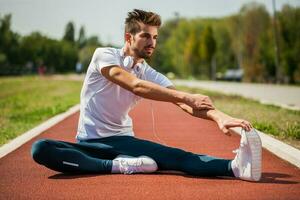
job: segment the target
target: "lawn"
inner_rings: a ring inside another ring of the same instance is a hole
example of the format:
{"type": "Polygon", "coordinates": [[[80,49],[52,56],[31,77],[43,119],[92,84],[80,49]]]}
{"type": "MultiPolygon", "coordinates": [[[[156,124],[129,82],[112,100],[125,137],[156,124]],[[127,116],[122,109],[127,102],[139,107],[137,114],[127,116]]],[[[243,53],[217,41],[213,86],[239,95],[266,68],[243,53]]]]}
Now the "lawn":
{"type": "Polygon", "coordinates": [[[79,103],[81,86],[82,82],[78,81],[64,80],[56,80],[48,77],[28,76],[22,77],[8,77],[0,78],[0,146],[12,139],[36,126],[42,122],[57,114],[65,111],[72,106],[79,103]]]}

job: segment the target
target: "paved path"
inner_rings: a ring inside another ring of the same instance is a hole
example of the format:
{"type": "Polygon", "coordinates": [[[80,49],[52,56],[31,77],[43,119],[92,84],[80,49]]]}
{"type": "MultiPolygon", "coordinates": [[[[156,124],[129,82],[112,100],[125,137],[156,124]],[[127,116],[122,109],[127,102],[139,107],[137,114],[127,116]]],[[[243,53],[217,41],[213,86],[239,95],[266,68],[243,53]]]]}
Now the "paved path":
{"type": "Polygon", "coordinates": [[[251,98],[259,101],[263,103],[268,103],[295,110],[300,110],[300,87],[292,86],[277,85],[265,84],[240,83],[232,82],[225,82],[219,81],[215,82],[211,81],[196,81],[178,80],[174,80],[174,85],[183,85],[191,87],[201,87],[201,88],[213,90],[230,94],[235,94],[243,96],[247,98],[251,98]]]}
{"type": "MultiPolygon", "coordinates": [[[[180,80],[171,80],[176,85],[182,85],[192,87],[198,87],[206,89],[213,90],[221,92],[228,94],[234,94],[257,100],[262,103],[271,104],[290,109],[295,110],[300,110],[300,87],[292,86],[281,85],[267,84],[239,83],[235,82],[213,81],[202,81],[180,80]]],[[[84,77],[84,74],[79,75],[75,74],[69,75],[55,75],[51,77],[58,79],[66,79],[83,81],[84,77]]]]}
{"type": "MultiPolygon", "coordinates": [[[[87,175],[65,175],[45,168],[33,162],[30,155],[30,149],[33,141],[43,138],[49,138],[73,142],[78,120],[78,112],[43,133],[36,138],[30,141],[15,151],[0,159],[0,199],[100,199],[131,199],[135,200],[162,199],[234,199],[271,199],[299,199],[300,193],[300,170],[265,150],[263,152],[263,172],[261,182],[255,183],[243,181],[235,179],[194,177],[181,174],[159,173],[147,175],[99,175],[95,174],[87,175]]],[[[169,103],[153,102],[157,135],[152,133],[152,118],[149,100],[145,100],[130,113],[135,123],[134,129],[138,137],[155,141],[161,140],[168,145],[178,147],[190,151],[227,158],[234,158],[232,151],[239,146],[239,135],[228,137],[221,133],[214,122],[195,118],[183,112],[175,106],[169,103]]]]}

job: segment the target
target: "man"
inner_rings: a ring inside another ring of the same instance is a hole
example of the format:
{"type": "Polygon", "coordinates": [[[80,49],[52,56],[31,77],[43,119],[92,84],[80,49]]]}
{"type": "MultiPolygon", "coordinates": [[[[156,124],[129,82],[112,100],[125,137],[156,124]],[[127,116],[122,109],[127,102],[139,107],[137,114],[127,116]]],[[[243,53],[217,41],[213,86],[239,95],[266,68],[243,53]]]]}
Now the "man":
{"type": "Polygon", "coordinates": [[[51,169],[66,173],[122,173],[126,174],[137,173],[150,173],[159,170],[175,170],[198,176],[229,176],[257,182],[261,176],[261,143],[259,137],[248,121],[231,117],[214,108],[211,100],[206,96],[198,94],[191,94],[176,90],[172,83],[163,75],[151,68],[144,59],[150,58],[155,48],[159,28],[161,24],[160,16],[154,13],[135,9],[134,11],[128,13],[125,23],[125,44],[122,49],[108,48],[97,48],[93,56],[86,75],[81,93],[81,105],[77,136],[78,143],[48,140],[40,140],[33,144],[32,155],[35,161],[51,169]],[[243,131],[241,139],[241,145],[234,160],[220,159],[205,155],[200,155],[148,141],[135,138],[132,128],[132,122],[128,114],[131,108],[142,98],[174,103],[184,111],[194,116],[215,121],[223,132],[227,135],[230,127],[242,127],[243,131]]]}

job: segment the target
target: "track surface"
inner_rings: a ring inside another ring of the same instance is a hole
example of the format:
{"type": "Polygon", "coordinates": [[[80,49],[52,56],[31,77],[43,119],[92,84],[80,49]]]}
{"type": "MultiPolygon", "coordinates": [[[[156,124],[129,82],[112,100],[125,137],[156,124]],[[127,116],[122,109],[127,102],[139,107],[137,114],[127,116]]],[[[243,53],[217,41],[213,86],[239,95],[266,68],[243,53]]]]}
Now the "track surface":
{"type": "MultiPolygon", "coordinates": [[[[74,136],[76,132],[78,117],[78,112],[55,126],[51,128],[0,160],[0,199],[98,199],[142,199],[146,200],[151,199],[299,199],[300,193],[300,170],[288,163],[278,158],[267,151],[263,150],[263,170],[262,179],[258,184],[235,179],[221,178],[204,178],[172,173],[160,173],[145,175],[99,175],[95,174],[87,175],[65,175],[48,169],[35,163],[31,158],[30,151],[32,143],[37,139],[46,138],[75,142],[74,136]]],[[[152,119],[150,101],[144,99],[131,113],[134,123],[134,129],[137,137],[159,142],[163,141],[168,145],[203,154],[207,154],[219,157],[234,158],[233,150],[239,147],[239,135],[226,136],[221,133],[214,122],[192,117],[170,103],[153,102],[155,120],[156,136],[152,130],[152,119]]]]}

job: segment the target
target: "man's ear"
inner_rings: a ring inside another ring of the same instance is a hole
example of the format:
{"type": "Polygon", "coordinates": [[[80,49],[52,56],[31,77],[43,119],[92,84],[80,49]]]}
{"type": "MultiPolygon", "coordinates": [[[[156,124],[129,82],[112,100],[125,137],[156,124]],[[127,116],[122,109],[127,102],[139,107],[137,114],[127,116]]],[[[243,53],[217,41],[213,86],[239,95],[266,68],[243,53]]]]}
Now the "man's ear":
{"type": "Polygon", "coordinates": [[[130,45],[131,43],[131,39],[132,35],[130,33],[126,32],[125,35],[125,41],[129,43],[130,45]]]}

